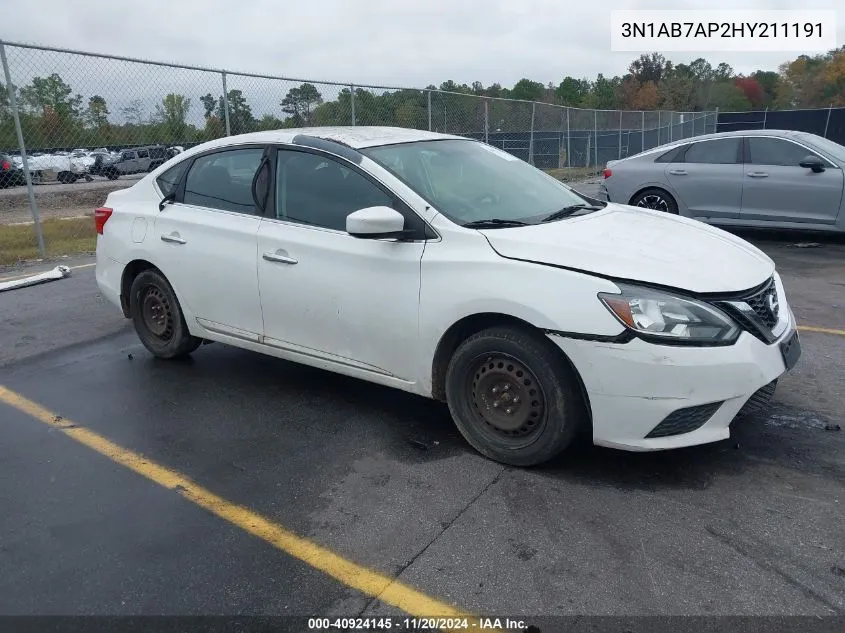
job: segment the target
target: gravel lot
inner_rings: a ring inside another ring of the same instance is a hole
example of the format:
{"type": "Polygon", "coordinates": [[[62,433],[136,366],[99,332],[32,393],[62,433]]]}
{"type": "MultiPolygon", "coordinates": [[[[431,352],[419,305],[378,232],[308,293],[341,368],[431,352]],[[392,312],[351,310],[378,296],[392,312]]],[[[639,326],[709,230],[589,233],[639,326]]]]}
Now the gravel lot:
{"type": "MultiPolygon", "coordinates": [[[[797,369],[780,383],[772,411],[737,426],[730,441],[667,453],[637,454],[580,446],[545,468],[526,470],[506,468],[477,456],[456,433],[444,406],[405,394],[216,344],[202,347],[188,362],[156,362],[142,349],[129,324],[98,296],[91,260],[78,259],[71,278],[0,295],[0,384],[76,423],[193,479],[223,498],[253,510],[340,555],[474,613],[536,617],[552,615],[840,615],[845,613],[845,438],[841,404],[845,398],[845,335],[802,331],[804,355],[797,369]]],[[[265,614],[340,615],[399,613],[166,491],[15,409],[0,403],[0,557],[0,613],[31,614],[265,614]]],[[[796,236],[747,235],[777,261],[799,323],[845,331],[845,244],[825,240],[818,248],[795,248],[796,236]]],[[[538,625],[544,633],[564,629],[538,625]]]]}

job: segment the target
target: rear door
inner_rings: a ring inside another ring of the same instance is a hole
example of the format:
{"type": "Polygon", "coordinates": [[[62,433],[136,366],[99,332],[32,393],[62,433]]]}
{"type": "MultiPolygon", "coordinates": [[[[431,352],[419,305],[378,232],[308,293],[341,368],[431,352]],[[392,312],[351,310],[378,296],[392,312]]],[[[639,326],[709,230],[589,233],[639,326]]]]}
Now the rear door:
{"type": "Polygon", "coordinates": [[[744,171],[743,196],[741,217],[745,220],[763,220],[778,222],[833,224],[837,218],[843,194],[843,170],[809,148],[791,140],[776,137],[750,136],[745,139],[746,149],[744,171]],[[815,172],[798,164],[809,155],[818,156],[826,166],[823,172],[815,172]]]}
{"type": "MultiPolygon", "coordinates": [[[[200,155],[192,161],[186,176],[176,190],[176,201],[165,206],[155,220],[154,233],[156,262],[173,286],[179,299],[202,326],[212,331],[257,342],[263,330],[256,264],[257,235],[262,211],[256,207],[252,193],[253,179],[264,157],[265,146],[254,145],[222,149],[200,155]]],[[[181,163],[158,178],[163,193],[167,185],[162,183],[170,172],[180,167],[181,163]]]]}
{"type": "Polygon", "coordinates": [[[688,216],[700,218],[739,218],[742,197],[743,175],[741,140],[738,136],[703,140],[692,143],[671,162],[666,164],[664,173],[667,181],[679,196],[679,202],[688,209],[688,216]]]}

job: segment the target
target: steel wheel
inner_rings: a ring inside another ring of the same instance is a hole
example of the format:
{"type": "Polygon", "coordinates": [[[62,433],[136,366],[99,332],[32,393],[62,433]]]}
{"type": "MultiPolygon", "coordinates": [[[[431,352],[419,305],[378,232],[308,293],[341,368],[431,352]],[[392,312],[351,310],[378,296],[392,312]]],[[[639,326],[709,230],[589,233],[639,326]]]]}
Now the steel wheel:
{"type": "Polygon", "coordinates": [[[143,291],[141,302],[141,312],[144,325],[150,333],[161,342],[167,342],[172,339],[174,332],[174,321],[171,307],[168,298],[162,290],[154,286],[149,286],[143,291]]]}
{"type": "Polygon", "coordinates": [[[538,378],[521,362],[508,354],[492,354],[477,358],[473,364],[474,370],[470,375],[469,396],[473,412],[479,423],[479,430],[492,442],[511,449],[527,446],[534,442],[541,433],[544,425],[546,409],[546,399],[538,378]]]}
{"type": "Polygon", "coordinates": [[[656,193],[652,193],[641,197],[636,206],[647,208],[664,212],[669,212],[670,206],[666,198],[661,195],[656,193]]]}

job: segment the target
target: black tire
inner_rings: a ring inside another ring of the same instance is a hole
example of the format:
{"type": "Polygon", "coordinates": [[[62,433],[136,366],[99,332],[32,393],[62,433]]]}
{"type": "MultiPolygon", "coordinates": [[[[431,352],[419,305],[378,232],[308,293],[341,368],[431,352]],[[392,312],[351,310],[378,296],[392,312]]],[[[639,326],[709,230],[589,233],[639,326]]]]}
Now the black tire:
{"type": "Polygon", "coordinates": [[[119,174],[116,169],[108,169],[105,173],[106,177],[110,180],[114,180],[118,179],[119,175],[119,174]]]}
{"type": "Polygon", "coordinates": [[[156,357],[164,359],[173,359],[188,355],[201,345],[203,339],[192,336],[189,332],[177,298],[167,279],[158,270],[146,269],[136,276],[131,285],[129,298],[130,314],[137,334],[144,346],[156,357]]]}
{"type": "Polygon", "coordinates": [[[678,213],[678,206],[673,196],[666,191],[657,187],[646,189],[636,194],[631,200],[630,205],[647,208],[677,215],[678,213]]]}
{"type": "Polygon", "coordinates": [[[453,418],[461,434],[479,453],[498,462],[521,467],[541,464],[557,456],[571,444],[588,423],[588,414],[575,376],[566,361],[541,335],[512,327],[494,327],[469,337],[458,347],[450,361],[446,376],[446,399],[453,418]]]}

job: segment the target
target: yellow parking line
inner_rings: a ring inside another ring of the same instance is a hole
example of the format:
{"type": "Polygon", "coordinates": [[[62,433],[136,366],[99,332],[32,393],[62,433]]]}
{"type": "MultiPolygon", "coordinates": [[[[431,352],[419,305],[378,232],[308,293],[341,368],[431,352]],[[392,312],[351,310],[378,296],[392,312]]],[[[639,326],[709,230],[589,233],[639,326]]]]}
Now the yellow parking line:
{"type": "Polygon", "coordinates": [[[841,329],[829,328],[813,326],[798,326],[797,329],[803,331],[830,334],[834,335],[845,336],[845,329],[841,329]]]}
{"type": "Polygon", "coordinates": [[[455,628],[441,630],[458,630],[467,621],[470,628],[478,628],[479,620],[451,605],[429,596],[390,577],[348,560],[326,548],[297,535],[256,512],[223,499],[194,482],[184,475],[154,462],[141,455],[117,445],[97,433],[58,416],[53,412],[15,392],[0,385],[0,401],[62,432],[72,439],[153,482],[178,494],[222,519],[265,541],[276,548],[300,560],[346,585],[418,618],[437,617],[466,619],[455,628]]]}

